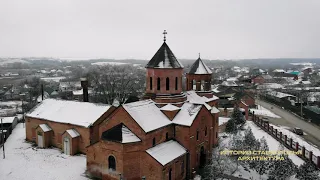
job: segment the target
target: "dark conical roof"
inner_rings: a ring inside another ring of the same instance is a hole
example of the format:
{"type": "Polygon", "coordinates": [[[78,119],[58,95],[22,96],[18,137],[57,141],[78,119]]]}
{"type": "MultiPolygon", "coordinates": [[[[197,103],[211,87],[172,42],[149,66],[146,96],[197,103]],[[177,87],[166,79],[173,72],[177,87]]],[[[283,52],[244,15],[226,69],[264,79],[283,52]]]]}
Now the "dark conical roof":
{"type": "Polygon", "coordinates": [[[191,67],[189,73],[190,74],[212,74],[212,72],[209,68],[209,67],[206,66],[200,58],[200,56],[194,63],[191,67]]]}
{"type": "Polygon", "coordinates": [[[166,43],[165,41],[162,45],[146,66],[146,68],[183,68],[183,66],[176,58],[166,43]]]}

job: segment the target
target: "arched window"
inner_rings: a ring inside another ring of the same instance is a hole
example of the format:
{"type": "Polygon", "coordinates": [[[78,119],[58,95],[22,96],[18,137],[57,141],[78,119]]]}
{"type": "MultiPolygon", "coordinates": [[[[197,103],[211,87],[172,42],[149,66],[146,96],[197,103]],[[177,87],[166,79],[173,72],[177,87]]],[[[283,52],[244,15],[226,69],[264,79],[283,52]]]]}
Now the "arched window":
{"type": "Polygon", "coordinates": [[[207,136],[207,127],[205,127],[205,136],[207,136]]]}
{"type": "Polygon", "coordinates": [[[150,86],[150,90],[152,90],[152,85],[153,87],[152,81],[152,77],[150,77],[150,84],[149,82],[150,86]]]}
{"type": "Polygon", "coordinates": [[[167,76],[166,81],[166,90],[169,90],[169,86],[170,86],[169,82],[169,78],[167,76]]]}
{"type": "Polygon", "coordinates": [[[166,140],[170,139],[169,138],[168,131],[166,134],[166,140]]]}
{"type": "Polygon", "coordinates": [[[116,168],[116,162],[114,156],[109,156],[108,161],[109,169],[114,170],[115,172],[116,168]]]}
{"type": "Polygon", "coordinates": [[[178,90],[178,77],[176,77],[175,80],[175,90],[178,90]]]}
{"type": "Polygon", "coordinates": [[[153,146],[157,145],[156,144],[156,140],[157,139],[153,138],[153,146]]]}
{"type": "Polygon", "coordinates": [[[160,90],[160,78],[158,76],[157,81],[157,90],[160,90]]]}

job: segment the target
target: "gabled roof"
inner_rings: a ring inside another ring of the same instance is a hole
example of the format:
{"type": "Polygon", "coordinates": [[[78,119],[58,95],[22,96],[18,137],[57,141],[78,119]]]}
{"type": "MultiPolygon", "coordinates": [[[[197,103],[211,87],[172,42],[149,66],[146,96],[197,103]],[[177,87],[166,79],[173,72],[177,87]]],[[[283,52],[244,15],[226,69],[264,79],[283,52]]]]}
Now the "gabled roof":
{"type": "Polygon", "coordinates": [[[169,104],[166,105],[160,108],[160,110],[169,111],[173,111],[181,109],[180,108],[169,103],[169,104]]]}
{"type": "Polygon", "coordinates": [[[52,128],[51,128],[46,124],[40,124],[39,127],[44,131],[42,132],[47,132],[52,130],[52,128]]]}
{"type": "Polygon", "coordinates": [[[187,101],[191,103],[201,104],[205,104],[206,103],[214,100],[218,100],[219,99],[218,97],[213,95],[211,98],[208,98],[204,96],[199,96],[195,91],[191,90],[192,91],[188,91],[186,92],[187,96],[187,101]]]}
{"type": "Polygon", "coordinates": [[[121,105],[123,106],[123,107],[129,114],[137,123],[146,133],[154,130],[168,125],[173,123],[167,118],[167,117],[164,113],[163,114],[157,106],[156,106],[155,102],[149,99],[148,100],[144,100],[130,103],[121,105]]]}
{"type": "Polygon", "coordinates": [[[196,117],[200,111],[202,106],[202,104],[184,103],[179,112],[174,118],[172,121],[175,125],[176,124],[187,126],[191,126],[196,117]]]}
{"type": "Polygon", "coordinates": [[[173,53],[165,42],[162,45],[146,66],[146,68],[183,68],[183,66],[176,58],[173,53]]]}
{"type": "Polygon", "coordinates": [[[73,138],[78,137],[81,135],[74,129],[69,129],[65,131],[73,138]]]}
{"type": "MultiPolygon", "coordinates": [[[[17,117],[13,116],[9,117],[0,117],[2,119],[2,123],[13,123],[14,121],[17,117]]],[[[0,119],[0,123],[1,125],[1,121],[0,119]]]]}
{"type": "Polygon", "coordinates": [[[186,153],[186,149],[176,141],[170,140],[171,141],[164,142],[153,147],[145,151],[163,166],[164,166],[170,162],[183,155],[186,153]]]}
{"type": "Polygon", "coordinates": [[[140,142],[141,140],[129,129],[122,123],[119,124],[106,131],[102,133],[102,139],[105,140],[113,141],[121,143],[127,143],[140,142]]]}
{"type": "Polygon", "coordinates": [[[51,99],[46,99],[43,101],[25,115],[28,117],[36,118],[62,123],[72,124],[85,127],[89,127],[91,125],[103,115],[111,106],[106,104],[98,104],[86,102],[69,101],[65,100],[51,99]]]}
{"type": "Polygon", "coordinates": [[[190,69],[189,74],[212,74],[212,72],[204,63],[200,58],[200,56],[193,64],[190,69]]]}

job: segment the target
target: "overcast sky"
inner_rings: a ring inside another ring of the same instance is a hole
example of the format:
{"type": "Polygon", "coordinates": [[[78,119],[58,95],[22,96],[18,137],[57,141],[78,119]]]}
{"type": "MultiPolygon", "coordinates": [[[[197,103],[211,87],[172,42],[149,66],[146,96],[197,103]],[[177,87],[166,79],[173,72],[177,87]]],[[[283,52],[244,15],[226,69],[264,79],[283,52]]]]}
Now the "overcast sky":
{"type": "Polygon", "coordinates": [[[157,2],[149,0],[117,0],[111,1],[101,0],[0,0],[0,57],[42,57],[107,58],[124,59],[122,58],[151,59],[163,42],[163,30],[167,30],[167,43],[177,58],[197,59],[199,51],[203,59],[233,59],[256,58],[307,58],[320,57],[320,0],[203,0],[199,1],[193,0],[162,0],[157,2]]]}

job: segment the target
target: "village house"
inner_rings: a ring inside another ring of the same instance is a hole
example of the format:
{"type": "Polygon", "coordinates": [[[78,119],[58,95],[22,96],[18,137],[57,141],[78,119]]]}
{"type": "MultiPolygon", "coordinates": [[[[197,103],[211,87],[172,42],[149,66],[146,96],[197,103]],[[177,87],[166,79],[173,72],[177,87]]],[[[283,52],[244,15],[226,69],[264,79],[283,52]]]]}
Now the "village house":
{"type": "Polygon", "coordinates": [[[256,84],[271,83],[273,78],[269,75],[267,74],[261,74],[263,75],[259,75],[252,78],[251,81],[252,83],[256,84]]]}
{"type": "Polygon", "coordinates": [[[164,40],[164,42],[160,48],[146,66],[147,71],[146,80],[146,92],[143,100],[121,105],[99,124],[99,141],[87,147],[87,170],[89,175],[104,179],[139,179],[144,178],[149,180],[167,179],[171,180],[190,179],[200,167],[204,165],[207,160],[211,158],[212,148],[217,145],[218,141],[219,112],[218,108],[218,98],[211,93],[211,72],[202,61],[200,57],[194,64],[187,75],[186,92],[182,90],[183,66],[176,58],[164,40]]]}

